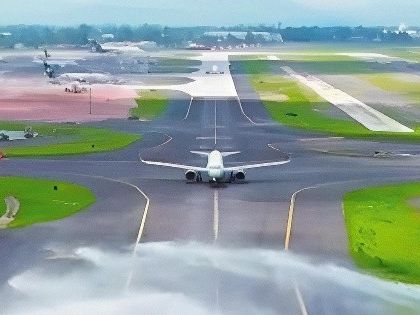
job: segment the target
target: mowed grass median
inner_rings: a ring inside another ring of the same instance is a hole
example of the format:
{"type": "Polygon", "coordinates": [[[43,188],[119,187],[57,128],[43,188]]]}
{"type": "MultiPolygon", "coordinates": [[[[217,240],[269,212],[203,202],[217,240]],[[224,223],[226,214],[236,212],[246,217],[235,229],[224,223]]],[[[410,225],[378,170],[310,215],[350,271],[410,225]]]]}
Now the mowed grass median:
{"type": "Polygon", "coordinates": [[[64,218],[76,213],[86,208],[94,203],[96,199],[94,195],[88,188],[74,184],[65,182],[41,179],[17,177],[0,177],[0,197],[3,204],[0,205],[0,216],[4,215],[6,211],[6,206],[3,200],[10,195],[14,197],[20,202],[20,207],[15,219],[7,227],[14,228],[23,227],[37,223],[52,221],[64,218]]]}
{"type": "Polygon", "coordinates": [[[392,74],[380,73],[378,74],[365,75],[361,77],[363,78],[372,84],[384,90],[401,94],[414,101],[420,105],[420,80],[412,81],[408,78],[403,79],[400,77],[404,74],[392,74]]]}
{"type": "Polygon", "coordinates": [[[290,127],[337,136],[353,138],[361,138],[389,139],[420,142],[420,126],[413,126],[416,132],[410,133],[375,132],[368,129],[356,121],[351,119],[342,119],[325,114],[333,105],[324,100],[313,91],[295,80],[284,75],[274,75],[270,73],[270,66],[266,61],[256,60],[241,61],[252,85],[259,94],[263,103],[273,120],[290,127]]]}
{"type": "Polygon", "coordinates": [[[347,193],[344,197],[344,211],[350,246],[351,255],[359,266],[377,275],[388,279],[411,283],[420,284],[420,253],[419,249],[420,239],[420,182],[366,188],[347,193]]]}
{"type": "Polygon", "coordinates": [[[147,120],[151,120],[155,119],[163,114],[167,108],[169,101],[167,96],[161,91],[151,91],[143,90],[139,93],[140,97],[136,99],[137,107],[131,109],[130,112],[131,116],[140,119],[147,120]]]}
{"type": "MultiPolygon", "coordinates": [[[[80,125],[58,124],[30,124],[35,131],[39,133],[38,137],[47,139],[52,143],[44,143],[36,145],[37,138],[29,140],[19,140],[18,145],[14,146],[1,147],[0,142],[0,150],[9,157],[47,156],[55,156],[94,153],[110,151],[122,149],[132,143],[141,139],[141,135],[132,134],[106,129],[90,127],[80,125]]],[[[9,122],[0,122],[0,130],[21,131],[29,124],[9,122]]]]}

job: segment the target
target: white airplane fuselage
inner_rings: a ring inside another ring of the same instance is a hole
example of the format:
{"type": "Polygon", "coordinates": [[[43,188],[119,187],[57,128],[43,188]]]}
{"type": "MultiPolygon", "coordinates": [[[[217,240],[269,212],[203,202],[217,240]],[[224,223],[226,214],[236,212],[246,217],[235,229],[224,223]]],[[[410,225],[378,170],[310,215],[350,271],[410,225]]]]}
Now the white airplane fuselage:
{"type": "Polygon", "coordinates": [[[224,165],[223,160],[223,156],[221,152],[217,150],[213,150],[208,156],[208,161],[207,166],[208,172],[208,176],[214,180],[223,179],[225,175],[224,165]]]}
{"type": "Polygon", "coordinates": [[[229,177],[229,182],[245,182],[246,170],[251,169],[255,169],[265,167],[271,167],[289,163],[291,159],[271,162],[266,162],[225,167],[223,158],[226,157],[242,153],[240,151],[226,152],[222,152],[215,150],[209,153],[200,151],[189,151],[192,153],[207,158],[207,163],[206,167],[169,163],[168,162],[152,161],[145,160],[140,157],[140,160],[144,163],[150,165],[155,165],[164,167],[168,167],[185,170],[185,177],[188,182],[194,182],[192,181],[202,182],[202,174],[206,174],[210,180],[210,182],[220,182],[224,180],[227,174],[229,177]]]}

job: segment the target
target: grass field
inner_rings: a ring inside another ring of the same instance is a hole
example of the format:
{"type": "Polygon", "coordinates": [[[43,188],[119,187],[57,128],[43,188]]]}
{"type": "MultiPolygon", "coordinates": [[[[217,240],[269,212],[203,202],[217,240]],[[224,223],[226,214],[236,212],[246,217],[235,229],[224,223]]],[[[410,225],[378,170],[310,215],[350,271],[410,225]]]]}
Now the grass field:
{"type": "MultiPolygon", "coordinates": [[[[278,67],[287,65],[299,71],[306,72],[329,75],[332,74],[367,74],[387,71],[386,65],[359,60],[350,56],[333,54],[306,54],[303,53],[299,54],[286,54],[278,55],[279,61],[275,62],[278,67]]],[[[265,63],[267,64],[271,63],[261,56],[251,60],[246,60],[247,56],[242,58],[247,63],[261,64],[265,63]]],[[[254,74],[256,70],[253,70],[248,67],[254,74]]],[[[257,68],[261,68],[261,66],[257,66],[257,68]]]]}
{"type": "MultiPolygon", "coordinates": [[[[138,135],[130,134],[104,129],[76,125],[56,124],[31,124],[34,130],[39,133],[39,137],[51,138],[53,141],[56,140],[60,143],[44,144],[37,146],[17,146],[0,148],[0,150],[10,157],[44,156],[68,155],[93,153],[109,151],[121,149],[142,138],[138,135]],[[63,138],[63,142],[59,141],[63,138]]],[[[23,123],[5,122],[0,122],[0,130],[23,130],[27,125],[23,123]]]]}
{"type": "Polygon", "coordinates": [[[140,98],[136,99],[137,107],[130,110],[131,116],[136,117],[141,119],[152,120],[158,117],[164,113],[167,107],[169,102],[167,97],[165,96],[163,92],[159,91],[150,91],[144,90],[140,92],[140,98]]]}
{"type": "Polygon", "coordinates": [[[386,50],[385,53],[391,56],[402,58],[413,62],[420,62],[420,48],[418,47],[413,47],[409,48],[397,48],[386,50]]]}
{"type": "MultiPolygon", "coordinates": [[[[88,188],[70,183],[49,180],[15,177],[0,177],[0,199],[3,200],[8,196],[12,196],[18,199],[20,203],[20,208],[14,221],[13,220],[7,227],[14,228],[27,226],[32,224],[56,220],[69,216],[91,205],[95,202],[95,196],[88,188]],[[54,190],[54,186],[57,186],[57,190],[54,190]]],[[[0,217],[7,211],[4,201],[0,207],[0,217]]]]}
{"type": "Polygon", "coordinates": [[[364,138],[371,137],[379,139],[391,139],[409,141],[420,141],[420,126],[416,127],[414,133],[402,133],[374,132],[369,130],[354,120],[345,120],[325,115],[321,112],[329,109],[332,105],[320,98],[316,93],[292,79],[279,75],[270,75],[270,64],[264,61],[251,60],[242,62],[246,73],[248,73],[252,85],[260,95],[263,103],[273,119],[284,125],[297,128],[339,136],[358,138],[364,138]],[[284,101],[275,101],[264,99],[264,97],[268,92],[272,95],[278,94],[284,101]]]}
{"type": "Polygon", "coordinates": [[[363,76],[362,77],[366,80],[384,90],[392,92],[399,93],[420,104],[420,81],[414,82],[415,81],[404,80],[400,78],[396,75],[379,73],[380,74],[374,74],[363,76]]]}
{"type": "Polygon", "coordinates": [[[347,193],[344,198],[344,208],[345,218],[349,239],[351,254],[358,265],[375,274],[391,280],[420,284],[420,253],[419,249],[420,239],[420,203],[418,208],[409,202],[420,197],[420,182],[367,188],[347,193]]]}
{"type": "Polygon", "coordinates": [[[361,74],[370,73],[377,70],[381,65],[370,63],[347,56],[343,55],[308,55],[304,56],[299,56],[291,57],[282,61],[283,65],[288,65],[297,70],[302,71],[320,74],[361,74]]]}

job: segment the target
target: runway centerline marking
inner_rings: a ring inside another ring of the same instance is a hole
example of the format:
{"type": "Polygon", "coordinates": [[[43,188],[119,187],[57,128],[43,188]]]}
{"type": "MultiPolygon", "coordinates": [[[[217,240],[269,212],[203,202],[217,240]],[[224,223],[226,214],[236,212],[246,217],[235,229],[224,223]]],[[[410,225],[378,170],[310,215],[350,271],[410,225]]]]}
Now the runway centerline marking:
{"type": "Polygon", "coordinates": [[[213,201],[214,199],[213,220],[213,240],[216,241],[218,240],[219,230],[219,192],[218,190],[214,190],[214,196],[213,201]]]}
{"type": "Polygon", "coordinates": [[[216,146],[217,142],[217,102],[215,99],[214,108],[214,143],[216,146]]]}
{"type": "Polygon", "coordinates": [[[297,284],[295,282],[294,284],[294,288],[295,294],[297,298],[300,310],[302,315],[308,315],[308,312],[304,301],[303,296],[297,284]]]}

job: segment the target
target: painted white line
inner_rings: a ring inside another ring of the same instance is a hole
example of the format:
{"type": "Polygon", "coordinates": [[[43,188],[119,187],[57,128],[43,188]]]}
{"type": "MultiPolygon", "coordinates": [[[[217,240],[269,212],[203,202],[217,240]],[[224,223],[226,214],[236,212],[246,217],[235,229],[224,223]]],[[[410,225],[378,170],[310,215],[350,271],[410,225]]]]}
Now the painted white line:
{"type": "MultiPolygon", "coordinates": [[[[158,148],[167,144],[173,140],[173,138],[167,134],[165,133],[157,132],[153,132],[156,133],[157,133],[165,135],[168,139],[164,142],[158,145],[151,148],[148,149],[153,149],[158,148]]],[[[140,153],[139,151],[138,156],[140,161],[142,161],[142,158],[140,153]]]]}
{"type": "Polygon", "coordinates": [[[66,174],[78,176],[83,177],[100,179],[125,185],[126,185],[133,188],[138,192],[140,193],[142,197],[146,200],[146,204],[144,208],[143,213],[140,224],[139,230],[137,236],[136,242],[134,246],[134,254],[137,249],[137,246],[141,240],[143,234],[146,221],[150,205],[150,199],[145,192],[144,192],[137,186],[131,183],[121,180],[106,177],[97,175],[90,175],[74,173],[67,173],[63,172],[59,174],[66,174]]]}
{"type": "Polygon", "coordinates": [[[168,137],[168,140],[159,145],[158,145],[153,148],[157,148],[163,146],[167,144],[173,140],[173,138],[167,134],[163,134],[168,137]]]}
{"type": "MultiPolygon", "coordinates": [[[[72,164],[84,164],[88,163],[103,164],[109,164],[107,163],[116,164],[120,164],[118,163],[125,164],[136,164],[139,162],[137,161],[131,161],[125,160],[117,161],[108,160],[110,161],[102,160],[66,160],[67,163],[72,164]]],[[[33,160],[33,157],[27,156],[29,157],[18,157],[7,160],[14,161],[24,161],[33,160]]],[[[57,159],[39,159],[41,160],[37,160],[37,162],[49,162],[47,163],[54,162],[63,162],[63,160],[57,159]]]]}
{"type": "Polygon", "coordinates": [[[217,128],[218,130],[217,121],[217,100],[214,101],[215,111],[214,123],[215,135],[215,145],[217,142],[217,128]]]}
{"type": "Polygon", "coordinates": [[[219,230],[219,194],[218,190],[214,190],[214,202],[213,221],[213,238],[215,242],[218,240],[219,230]]]}
{"type": "Polygon", "coordinates": [[[299,288],[295,282],[294,285],[294,289],[299,305],[300,310],[302,315],[308,315],[307,309],[304,301],[303,296],[299,288]]]}
{"type": "Polygon", "coordinates": [[[185,120],[188,118],[190,111],[193,100],[193,98],[191,95],[191,99],[189,105],[188,110],[184,118],[182,119],[185,120]]]}
{"type": "MultiPolygon", "coordinates": [[[[196,137],[196,140],[212,140],[215,138],[213,137],[196,137]]],[[[231,137],[224,137],[218,136],[218,140],[230,140],[233,138],[231,137]]]]}
{"type": "Polygon", "coordinates": [[[167,137],[167,140],[164,142],[156,146],[149,148],[149,149],[153,148],[157,148],[165,145],[172,141],[174,139],[171,136],[165,133],[154,131],[152,132],[147,132],[150,133],[154,133],[161,134],[167,137]]]}
{"type": "Polygon", "coordinates": [[[240,109],[242,113],[253,125],[257,125],[258,124],[254,122],[244,111],[241,101],[239,97],[237,97],[237,100],[240,107],[240,109]]]}
{"type": "Polygon", "coordinates": [[[273,146],[273,144],[268,144],[268,147],[276,151],[283,152],[281,150],[273,146]]]}
{"type": "Polygon", "coordinates": [[[315,141],[332,140],[341,140],[345,138],[343,137],[322,137],[318,138],[305,138],[299,139],[299,141],[304,142],[315,141]]]}
{"type": "MultiPolygon", "coordinates": [[[[297,191],[293,194],[291,199],[288,217],[288,218],[285,241],[284,247],[285,251],[289,250],[291,235],[293,219],[294,209],[295,205],[296,197],[300,192],[318,187],[316,186],[309,186],[311,187],[306,187],[297,191]]],[[[296,282],[293,282],[294,291],[298,302],[300,311],[302,315],[308,315],[307,309],[304,301],[303,296],[296,282]]]]}
{"type": "Polygon", "coordinates": [[[317,188],[317,186],[310,186],[301,189],[297,191],[293,194],[291,198],[289,210],[288,217],[286,232],[284,247],[284,248],[287,252],[289,250],[291,235],[292,232],[293,218],[295,206],[296,196],[300,193],[304,191],[312,189],[317,188]]]}

